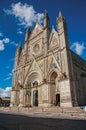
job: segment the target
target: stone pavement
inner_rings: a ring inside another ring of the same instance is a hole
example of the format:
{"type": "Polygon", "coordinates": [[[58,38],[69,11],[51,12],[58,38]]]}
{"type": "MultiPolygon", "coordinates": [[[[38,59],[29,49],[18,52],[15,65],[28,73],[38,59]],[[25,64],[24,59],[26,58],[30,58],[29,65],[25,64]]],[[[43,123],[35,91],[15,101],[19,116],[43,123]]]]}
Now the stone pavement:
{"type": "Polygon", "coordinates": [[[21,115],[17,114],[19,113],[14,114],[10,113],[10,115],[7,111],[7,113],[1,113],[0,111],[0,130],[86,130],[86,120],[78,119],[63,119],[47,117],[46,118],[38,116],[36,117],[32,116],[34,117],[32,117],[28,115],[28,116],[24,114],[24,115],[19,114],[21,115]]]}

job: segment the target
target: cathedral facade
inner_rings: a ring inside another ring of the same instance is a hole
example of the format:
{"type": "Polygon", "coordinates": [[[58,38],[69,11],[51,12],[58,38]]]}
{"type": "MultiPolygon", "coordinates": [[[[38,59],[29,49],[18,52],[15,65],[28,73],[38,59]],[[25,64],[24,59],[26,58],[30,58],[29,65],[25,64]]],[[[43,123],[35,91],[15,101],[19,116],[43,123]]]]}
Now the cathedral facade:
{"type": "Polygon", "coordinates": [[[57,29],[56,31],[53,27],[51,31],[50,28],[50,22],[49,17],[47,12],[45,10],[44,17],[43,25],[41,25],[37,20],[32,31],[28,28],[26,32],[24,45],[23,49],[20,43],[18,47],[16,52],[14,68],[13,81],[11,95],[11,101],[10,105],[11,107],[15,106],[24,107],[35,107],[33,106],[43,107],[57,105],[63,107],[70,107],[80,105],[86,105],[86,62],[77,55],[70,50],[66,25],[66,20],[65,20],[60,11],[56,21],[57,29]]]}

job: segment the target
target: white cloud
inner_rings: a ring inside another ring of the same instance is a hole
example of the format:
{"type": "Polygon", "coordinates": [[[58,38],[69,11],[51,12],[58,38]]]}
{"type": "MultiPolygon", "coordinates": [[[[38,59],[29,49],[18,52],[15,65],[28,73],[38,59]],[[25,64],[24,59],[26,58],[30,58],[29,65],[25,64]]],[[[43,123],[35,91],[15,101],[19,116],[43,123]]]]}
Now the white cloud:
{"type": "Polygon", "coordinates": [[[11,95],[11,89],[13,88],[9,87],[4,88],[6,89],[0,88],[0,97],[10,97],[11,95]]]}
{"type": "Polygon", "coordinates": [[[11,42],[9,38],[4,38],[0,40],[0,51],[3,51],[5,48],[5,44],[12,45],[16,47],[17,46],[19,45],[13,41],[11,42]]]}
{"type": "Polygon", "coordinates": [[[3,37],[3,35],[0,31],[0,37],[3,37]]]}
{"type": "Polygon", "coordinates": [[[5,49],[5,45],[3,44],[11,42],[10,41],[10,39],[8,38],[4,38],[0,40],[0,51],[3,51],[5,49]]]}
{"type": "Polygon", "coordinates": [[[20,34],[24,33],[21,31],[16,32],[19,34],[20,34]]]}
{"type": "Polygon", "coordinates": [[[17,32],[19,34],[23,34],[23,33],[20,28],[19,28],[17,32]]]}
{"type": "Polygon", "coordinates": [[[37,18],[39,21],[40,22],[42,22],[43,17],[43,13],[37,13],[34,9],[32,5],[29,5],[25,3],[25,4],[20,3],[22,2],[17,2],[19,3],[13,4],[11,5],[11,9],[9,10],[4,9],[4,12],[8,15],[13,15],[18,19],[19,23],[17,24],[24,25],[26,26],[24,27],[32,26],[33,24],[33,22],[35,22],[37,18]]]}
{"type": "Polygon", "coordinates": [[[13,68],[12,71],[8,73],[8,76],[3,80],[5,81],[10,80],[12,78],[13,72],[13,68]]]}
{"type": "Polygon", "coordinates": [[[71,49],[75,51],[78,55],[82,55],[83,52],[86,48],[84,44],[85,43],[74,42],[71,47],[71,49]]]}
{"type": "Polygon", "coordinates": [[[9,43],[10,41],[10,39],[8,38],[4,38],[3,41],[5,43],[9,43]]]}
{"type": "Polygon", "coordinates": [[[12,45],[16,47],[17,46],[19,45],[13,41],[9,43],[11,44],[9,45],[12,45]]]}
{"type": "Polygon", "coordinates": [[[3,43],[3,40],[0,40],[0,51],[2,51],[6,48],[5,47],[3,43]]]}
{"type": "Polygon", "coordinates": [[[5,81],[12,79],[11,78],[11,76],[8,76],[8,77],[3,80],[5,81]]]}
{"type": "Polygon", "coordinates": [[[12,73],[7,74],[10,76],[12,76],[12,73]]]}

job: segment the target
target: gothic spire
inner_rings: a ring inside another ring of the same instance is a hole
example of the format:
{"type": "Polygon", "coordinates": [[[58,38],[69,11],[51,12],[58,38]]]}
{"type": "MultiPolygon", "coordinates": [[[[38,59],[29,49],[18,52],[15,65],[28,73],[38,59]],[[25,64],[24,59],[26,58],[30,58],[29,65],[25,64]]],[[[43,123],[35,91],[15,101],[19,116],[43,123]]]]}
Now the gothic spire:
{"type": "Polygon", "coordinates": [[[27,33],[29,31],[30,33],[30,28],[29,25],[26,31],[27,33]]]}
{"type": "Polygon", "coordinates": [[[59,13],[58,18],[62,18],[63,17],[61,11],[59,11],[59,13]]]}
{"type": "Polygon", "coordinates": [[[44,15],[44,17],[48,17],[48,13],[47,10],[45,10],[44,15]]]}
{"type": "Polygon", "coordinates": [[[48,14],[48,13],[45,9],[44,16],[44,26],[50,27],[48,26],[50,26],[50,22],[48,14]]]}
{"type": "Polygon", "coordinates": [[[17,47],[17,49],[23,48],[22,47],[22,43],[20,41],[17,47]]]}
{"type": "Polygon", "coordinates": [[[30,27],[28,27],[26,31],[25,37],[25,41],[27,41],[30,35],[31,31],[30,32],[30,27]]]}

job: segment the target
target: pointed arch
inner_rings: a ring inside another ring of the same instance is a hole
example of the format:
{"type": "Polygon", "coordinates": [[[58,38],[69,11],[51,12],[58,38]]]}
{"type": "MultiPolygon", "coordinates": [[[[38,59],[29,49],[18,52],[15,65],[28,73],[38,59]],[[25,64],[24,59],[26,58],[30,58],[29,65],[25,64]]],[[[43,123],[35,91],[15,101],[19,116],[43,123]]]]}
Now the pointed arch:
{"type": "Polygon", "coordinates": [[[36,70],[32,71],[27,75],[27,76],[25,80],[24,85],[24,87],[26,83],[29,82],[34,83],[32,82],[37,81],[39,85],[42,81],[42,77],[41,72],[40,72],[36,70]]]}

